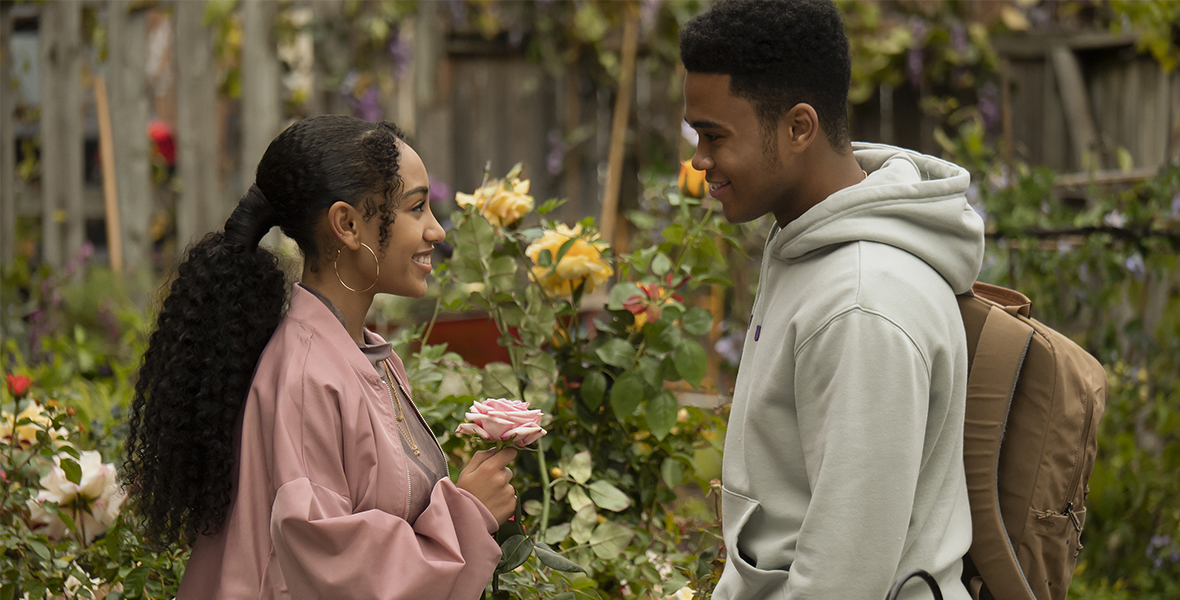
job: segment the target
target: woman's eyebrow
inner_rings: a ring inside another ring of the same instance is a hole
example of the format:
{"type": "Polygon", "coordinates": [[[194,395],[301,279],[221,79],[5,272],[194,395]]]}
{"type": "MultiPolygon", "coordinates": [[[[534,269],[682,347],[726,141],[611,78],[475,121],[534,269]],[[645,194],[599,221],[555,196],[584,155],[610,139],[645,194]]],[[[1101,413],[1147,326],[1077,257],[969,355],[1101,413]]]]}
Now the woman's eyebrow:
{"type": "Polygon", "coordinates": [[[420,186],[407,191],[402,195],[402,198],[408,198],[419,193],[423,193],[428,194],[430,189],[426,186],[420,186]]]}

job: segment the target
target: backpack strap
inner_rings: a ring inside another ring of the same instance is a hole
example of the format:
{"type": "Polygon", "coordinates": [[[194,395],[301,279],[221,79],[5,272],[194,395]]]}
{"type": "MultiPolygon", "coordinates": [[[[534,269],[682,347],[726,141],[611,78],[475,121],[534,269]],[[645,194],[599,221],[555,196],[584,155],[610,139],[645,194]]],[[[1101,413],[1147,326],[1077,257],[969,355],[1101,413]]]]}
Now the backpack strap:
{"type": "Polygon", "coordinates": [[[972,518],[973,540],[969,554],[992,597],[1007,600],[1036,600],[1025,578],[1006,530],[999,506],[998,485],[999,456],[1010,406],[1033,331],[1031,326],[1015,317],[1001,306],[993,303],[986,317],[969,374],[964,435],[964,459],[972,518]]]}

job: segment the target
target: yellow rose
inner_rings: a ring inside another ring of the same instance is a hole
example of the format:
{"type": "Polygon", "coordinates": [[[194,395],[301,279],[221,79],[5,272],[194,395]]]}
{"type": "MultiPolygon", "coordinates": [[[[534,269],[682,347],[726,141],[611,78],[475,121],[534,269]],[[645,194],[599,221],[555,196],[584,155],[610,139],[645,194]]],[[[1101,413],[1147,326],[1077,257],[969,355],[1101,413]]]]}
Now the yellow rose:
{"type": "Polygon", "coordinates": [[[613,273],[613,267],[601,256],[606,247],[596,234],[592,237],[584,235],[580,224],[571,229],[564,225],[558,225],[557,229],[546,231],[543,236],[531,244],[526,250],[526,255],[535,263],[531,270],[535,280],[552,293],[568,296],[572,295],[574,290],[585,281],[585,292],[589,293],[598,285],[605,283],[613,273]],[[551,260],[556,260],[561,247],[572,238],[578,238],[555,265],[539,266],[540,256],[545,249],[550,252],[551,260]]]}
{"type": "Polygon", "coordinates": [[[14,437],[18,443],[25,445],[32,445],[37,440],[37,431],[42,430],[48,431],[52,439],[64,438],[68,433],[62,428],[55,430],[51,428],[52,420],[39,403],[30,402],[28,406],[14,418],[10,413],[4,412],[0,416],[0,440],[7,443],[14,437]],[[32,423],[20,426],[14,425],[27,417],[32,423]],[[14,436],[13,432],[14,426],[16,431],[14,436]]]}
{"type": "Polygon", "coordinates": [[[705,179],[706,175],[705,171],[699,171],[692,167],[690,159],[682,162],[678,180],[678,186],[679,190],[682,195],[696,198],[702,198],[708,193],[708,185],[705,179]]]}
{"type": "Polygon", "coordinates": [[[504,227],[517,221],[534,207],[534,198],[528,194],[530,181],[513,178],[508,180],[492,180],[472,194],[456,193],[456,203],[463,207],[472,206],[491,223],[498,227],[504,227]]]}

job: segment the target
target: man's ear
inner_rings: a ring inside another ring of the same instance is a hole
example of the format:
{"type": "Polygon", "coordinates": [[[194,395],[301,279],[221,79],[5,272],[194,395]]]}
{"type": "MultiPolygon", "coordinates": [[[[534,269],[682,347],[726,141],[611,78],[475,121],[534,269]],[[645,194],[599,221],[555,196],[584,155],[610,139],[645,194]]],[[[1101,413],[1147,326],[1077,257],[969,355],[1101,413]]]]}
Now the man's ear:
{"type": "Polygon", "coordinates": [[[814,108],[806,103],[799,103],[789,110],[780,121],[780,140],[786,145],[788,152],[797,153],[806,150],[821,133],[818,116],[814,108]]]}
{"type": "Polygon", "coordinates": [[[360,216],[354,207],[345,202],[340,201],[333,204],[328,210],[328,222],[332,236],[353,251],[360,249],[359,228],[360,216]]]}

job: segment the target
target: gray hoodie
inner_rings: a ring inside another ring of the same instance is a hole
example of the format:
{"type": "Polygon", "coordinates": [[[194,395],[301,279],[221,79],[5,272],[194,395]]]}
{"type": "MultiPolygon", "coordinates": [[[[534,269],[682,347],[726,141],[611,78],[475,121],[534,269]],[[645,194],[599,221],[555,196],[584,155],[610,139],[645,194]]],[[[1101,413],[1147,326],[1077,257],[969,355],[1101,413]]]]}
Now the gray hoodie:
{"type": "MultiPolygon", "coordinates": [[[[962,442],[967,373],[967,346],[955,295],[969,289],[979,272],[984,251],[983,223],[964,198],[970,175],[959,166],[931,157],[884,145],[853,144],[856,159],[869,176],[862,182],[837,192],[770,235],[736,384],[724,454],[722,500],[727,562],[713,598],[728,600],[882,600],[898,575],[918,567],[934,574],[947,600],[966,600],[969,596],[960,582],[961,559],[971,544],[971,526],[962,456],[962,442]]],[[[931,598],[925,587],[913,582],[902,598],[931,598]]]]}

